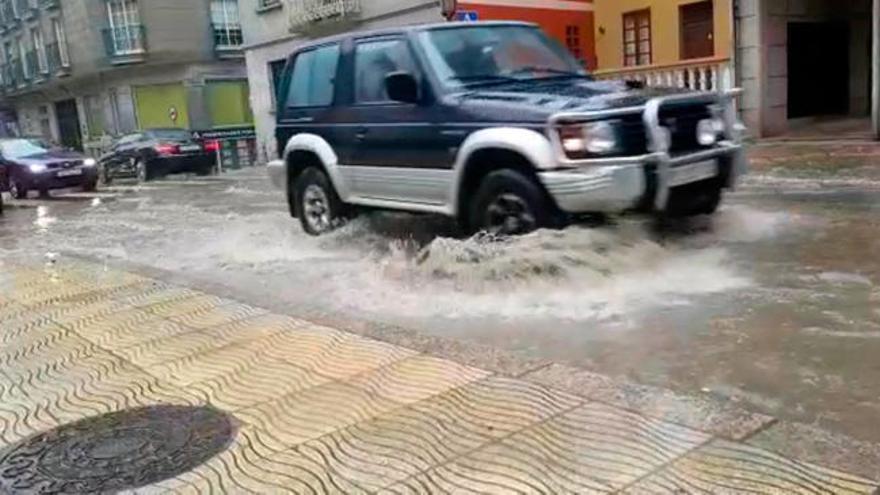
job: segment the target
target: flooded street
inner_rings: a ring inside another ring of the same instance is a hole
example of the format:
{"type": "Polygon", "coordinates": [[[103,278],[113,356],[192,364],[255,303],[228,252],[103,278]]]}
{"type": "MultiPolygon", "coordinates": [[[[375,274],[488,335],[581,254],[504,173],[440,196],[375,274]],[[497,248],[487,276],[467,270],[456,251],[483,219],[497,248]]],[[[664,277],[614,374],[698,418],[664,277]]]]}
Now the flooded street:
{"type": "Polygon", "coordinates": [[[730,198],[716,218],[663,225],[638,217],[502,241],[451,238],[446,223],[435,218],[393,214],[376,214],[358,219],[332,235],[318,239],[307,237],[287,213],[284,197],[270,188],[262,169],[251,169],[216,178],[174,178],[142,186],[120,185],[94,193],[56,194],[56,198],[11,202],[0,222],[0,256],[52,257],[81,256],[171,271],[190,280],[221,284],[256,298],[284,304],[291,312],[315,317],[395,325],[438,336],[470,341],[693,394],[709,394],[755,411],[817,425],[866,441],[880,442],[876,419],[880,413],[880,207],[880,183],[833,183],[755,178],[730,198]]]}

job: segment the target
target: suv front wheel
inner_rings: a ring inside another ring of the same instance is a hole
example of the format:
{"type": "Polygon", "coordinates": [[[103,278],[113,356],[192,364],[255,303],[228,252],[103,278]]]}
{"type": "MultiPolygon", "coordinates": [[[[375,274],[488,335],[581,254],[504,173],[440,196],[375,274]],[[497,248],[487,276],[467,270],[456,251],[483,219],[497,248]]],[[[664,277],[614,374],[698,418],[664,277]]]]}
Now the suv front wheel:
{"type": "Polygon", "coordinates": [[[345,217],[345,206],[340,199],[328,177],[324,171],[318,168],[310,167],[301,174],[295,183],[296,201],[296,215],[300,220],[303,230],[310,235],[317,236],[328,233],[341,225],[345,217]]]}
{"type": "Polygon", "coordinates": [[[522,235],[541,228],[552,228],[557,226],[558,218],[554,206],[541,188],[534,180],[514,170],[505,169],[492,172],[485,177],[477,191],[470,208],[469,225],[472,230],[485,232],[495,235],[522,235]]]}

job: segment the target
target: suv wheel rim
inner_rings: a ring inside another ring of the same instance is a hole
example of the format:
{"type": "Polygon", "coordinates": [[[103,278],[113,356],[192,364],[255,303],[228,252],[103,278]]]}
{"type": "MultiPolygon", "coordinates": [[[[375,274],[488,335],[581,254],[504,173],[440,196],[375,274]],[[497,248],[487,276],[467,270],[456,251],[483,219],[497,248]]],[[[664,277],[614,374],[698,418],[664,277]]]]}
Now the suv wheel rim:
{"type": "Polygon", "coordinates": [[[136,161],[135,165],[137,177],[140,182],[146,182],[146,167],[143,161],[136,161]]]}
{"type": "Polygon", "coordinates": [[[526,233],[536,229],[537,223],[534,213],[524,199],[512,193],[505,193],[496,197],[489,205],[486,210],[485,227],[490,234],[499,235],[513,235],[526,233]]]}
{"type": "Polygon", "coordinates": [[[320,186],[312,184],[305,189],[303,196],[303,208],[305,219],[308,224],[314,231],[319,233],[328,231],[331,226],[331,214],[329,204],[329,200],[325,191],[320,186]]]}
{"type": "Polygon", "coordinates": [[[9,187],[9,191],[13,198],[18,199],[20,194],[19,190],[19,186],[16,179],[11,179],[10,182],[9,187]]]}

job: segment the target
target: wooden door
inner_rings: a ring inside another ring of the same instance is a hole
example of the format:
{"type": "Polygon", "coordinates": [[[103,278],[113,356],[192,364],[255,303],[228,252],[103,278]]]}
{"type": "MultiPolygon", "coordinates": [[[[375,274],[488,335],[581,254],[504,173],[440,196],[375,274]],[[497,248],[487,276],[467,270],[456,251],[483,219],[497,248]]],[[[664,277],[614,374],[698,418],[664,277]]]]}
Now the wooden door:
{"type": "Polygon", "coordinates": [[[714,53],[714,14],[713,1],[709,0],[680,6],[681,49],[680,56],[682,60],[700,58],[712,57],[714,53]]]}

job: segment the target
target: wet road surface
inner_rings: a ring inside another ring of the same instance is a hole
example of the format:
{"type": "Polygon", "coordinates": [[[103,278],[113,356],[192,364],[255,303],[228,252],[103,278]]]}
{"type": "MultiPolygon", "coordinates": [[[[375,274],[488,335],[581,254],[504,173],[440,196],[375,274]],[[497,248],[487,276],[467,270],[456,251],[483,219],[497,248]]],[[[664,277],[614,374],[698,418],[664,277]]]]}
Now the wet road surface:
{"type": "Polygon", "coordinates": [[[195,280],[220,283],[262,299],[285,302],[293,313],[399,325],[432,335],[474,341],[653,385],[730,400],[750,410],[816,425],[869,442],[880,442],[876,419],[880,413],[880,194],[880,184],[868,182],[822,184],[814,180],[754,180],[728,200],[717,217],[661,226],[642,218],[625,218],[600,227],[544,232],[503,242],[448,239],[444,222],[429,217],[388,214],[365,217],[322,239],[307,238],[286,212],[283,195],[271,189],[259,168],[213,179],[177,177],[143,186],[121,185],[93,194],[56,194],[56,198],[11,202],[0,222],[0,255],[64,256],[69,254],[128,262],[173,271],[195,280]]]}

